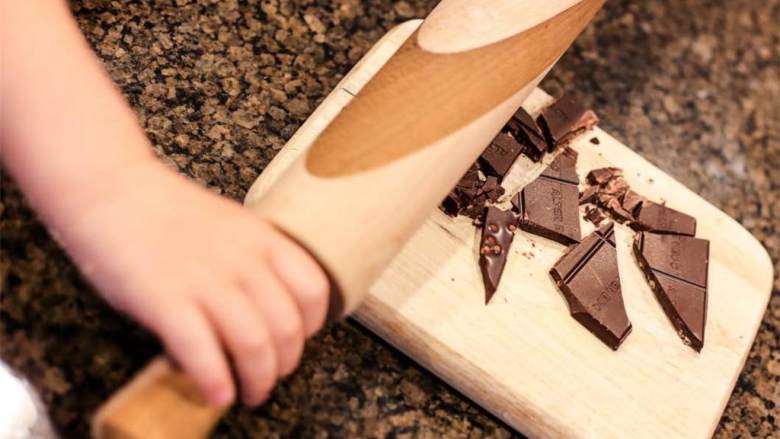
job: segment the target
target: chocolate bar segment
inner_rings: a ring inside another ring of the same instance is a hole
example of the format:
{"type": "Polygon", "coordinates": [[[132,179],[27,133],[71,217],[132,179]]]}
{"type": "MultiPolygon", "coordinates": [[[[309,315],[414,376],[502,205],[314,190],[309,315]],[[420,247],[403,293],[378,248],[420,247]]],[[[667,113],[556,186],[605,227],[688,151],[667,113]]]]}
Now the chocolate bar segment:
{"type": "Polygon", "coordinates": [[[510,210],[505,211],[495,206],[489,206],[486,210],[480,249],[479,263],[485,288],[485,303],[489,302],[497,288],[505,266],[509,248],[517,228],[517,216],[510,210]]]}
{"type": "Polygon", "coordinates": [[[651,231],[656,233],[677,234],[681,235],[694,236],[696,232],[696,219],[691,216],[678,211],[663,205],[647,201],[641,204],[637,209],[635,227],[637,230],[651,231]]]}
{"type": "Polygon", "coordinates": [[[538,178],[526,186],[513,198],[512,202],[520,217],[520,227],[524,230],[567,245],[579,242],[581,237],[579,218],[579,193],[577,185],[576,168],[577,153],[573,149],[566,148],[538,178]]]}
{"type": "Polygon", "coordinates": [[[625,310],[619,276],[613,226],[611,222],[601,227],[573,247],[555,264],[550,273],[567,301],[572,317],[613,350],[617,350],[632,329],[625,310]]]}
{"type": "Polygon", "coordinates": [[[543,111],[537,120],[538,125],[541,127],[550,148],[567,145],[573,138],[591,128],[598,123],[598,119],[594,112],[583,107],[571,94],[565,94],[548,108],[543,111]]]}
{"type": "Polygon", "coordinates": [[[516,112],[507,124],[506,127],[515,138],[524,145],[524,154],[534,161],[538,162],[544,155],[550,149],[546,141],[542,130],[534,120],[532,116],[521,107],[516,112]]]}
{"type": "Polygon", "coordinates": [[[640,267],[662,308],[683,342],[698,352],[703,348],[706,320],[709,250],[709,241],[688,236],[642,232],[637,235],[634,242],[634,252],[640,267]]]}
{"type": "Polygon", "coordinates": [[[485,172],[498,178],[499,182],[509,170],[516,159],[523,150],[523,146],[507,133],[499,133],[491,142],[479,158],[480,163],[485,172]]]}

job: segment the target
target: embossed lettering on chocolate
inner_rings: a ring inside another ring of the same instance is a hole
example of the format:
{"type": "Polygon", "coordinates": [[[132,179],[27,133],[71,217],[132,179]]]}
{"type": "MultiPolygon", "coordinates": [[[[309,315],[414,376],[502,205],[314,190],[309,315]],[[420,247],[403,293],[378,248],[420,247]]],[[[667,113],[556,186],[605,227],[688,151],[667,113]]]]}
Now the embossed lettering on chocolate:
{"type": "Polygon", "coordinates": [[[550,272],[568,303],[571,316],[613,350],[617,350],[633,328],[627,316],[622,296],[622,292],[618,269],[613,223],[609,222],[589,235],[560,258],[550,272]]]}
{"type": "Polygon", "coordinates": [[[520,227],[524,230],[567,245],[579,242],[581,237],[579,214],[579,202],[578,179],[576,172],[577,152],[567,147],[537,179],[527,185],[511,200],[521,218],[520,227]]]}

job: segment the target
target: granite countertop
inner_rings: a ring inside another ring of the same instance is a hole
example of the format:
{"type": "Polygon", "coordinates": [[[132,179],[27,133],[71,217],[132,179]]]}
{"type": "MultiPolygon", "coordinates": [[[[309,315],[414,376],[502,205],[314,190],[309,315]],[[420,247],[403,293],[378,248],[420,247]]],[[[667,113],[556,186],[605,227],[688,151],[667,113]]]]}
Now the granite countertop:
{"type": "MultiPolygon", "coordinates": [[[[174,168],[232,199],[241,200],[253,180],[345,73],[383,33],[400,21],[425,15],[435,0],[390,1],[386,0],[142,1],[79,0],[71,3],[82,29],[137,113],[157,150],[174,168]]],[[[602,127],[741,222],[768,248],[777,272],[780,261],[780,46],[780,1],[612,0],[542,84],[550,93],[573,90],[599,113],[602,127]]],[[[99,403],[160,349],[152,337],[101,303],[32,213],[5,173],[0,206],[0,286],[0,356],[30,379],[46,401],[55,424],[66,437],[86,437],[89,417],[99,403]]],[[[330,326],[308,345],[301,369],[278,387],[272,400],[259,410],[234,409],[219,426],[215,437],[510,437],[516,433],[352,321],[330,326]]],[[[751,352],[715,437],[771,437],[780,427],[780,282],[775,279],[772,299],[751,352]]]]}

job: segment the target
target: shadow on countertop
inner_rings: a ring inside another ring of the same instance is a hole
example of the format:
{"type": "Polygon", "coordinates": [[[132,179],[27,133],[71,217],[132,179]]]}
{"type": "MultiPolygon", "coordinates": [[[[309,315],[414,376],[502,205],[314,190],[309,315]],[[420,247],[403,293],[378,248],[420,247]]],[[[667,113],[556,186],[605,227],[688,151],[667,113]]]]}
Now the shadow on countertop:
{"type": "MultiPolygon", "coordinates": [[[[134,108],[159,154],[173,167],[228,197],[239,200],[263,168],[355,62],[395,23],[425,15],[436,1],[335,0],[197,1],[183,0],[160,2],[85,0],[71,2],[79,25],[134,108]]],[[[711,1],[697,0],[632,2],[612,0],[543,83],[543,88],[555,94],[571,89],[598,112],[602,127],[742,223],[766,245],[778,272],[780,257],[780,25],[780,1],[711,1]]],[[[3,173],[0,200],[0,356],[32,381],[50,408],[52,419],[65,437],[87,437],[89,417],[97,405],[160,349],[154,338],[110,309],[95,295],[24,202],[13,182],[3,173]]],[[[308,344],[301,369],[277,388],[271,401],[258,410],[234,409],[219,426],[215,437],[513,437],[517,434],[395,350],[350,321],[331,326],[308,344]]],[[[776,279],[769,309],[715,437],[769,437],[780,429],[780,282],[776,279]]]]}

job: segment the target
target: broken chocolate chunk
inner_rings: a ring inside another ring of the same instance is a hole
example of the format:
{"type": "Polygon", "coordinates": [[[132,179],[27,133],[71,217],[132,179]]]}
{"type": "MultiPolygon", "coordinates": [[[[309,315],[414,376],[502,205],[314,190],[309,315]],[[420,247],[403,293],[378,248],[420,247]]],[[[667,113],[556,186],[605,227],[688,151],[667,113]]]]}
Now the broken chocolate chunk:
{"type": "Polygon", "coordinates": [[[589,221],[597,226],[601,224],[606,218],[600,209],[593,207],[589,207],[591,208],[587,208],[585,215],[584,214],[585,219],[589,221]]]}
{"type": "Polygon", "coordinates": [[[523,146],[507,133],[499,133],[491,142],[478,159],[483,166],[484,170],[491,175],[496,176],[500,181],[509,170],[516,159],[523,150],[523,146]]]}
{"type": "Polygon", "coordinates": [[[542,173],[541,176],[576,185],[580,182],[576,171],[576,166],[578,155],[576,151],[570,148],[566,148],[556,158],[542,173]]]}
{"type": "Polygon", "coordinates": [[[634,216],[636,211],[640,204],[644,202],[645,198],[630,189],[626,191],[620,199],[621,204],[624,209],[629,212],[634,216]]]}
{"type": "Polygon", "coordinates": [[[601,203],[603,208],[607,209],[617,221],[621,223],[630,222],[634,221],[634,217],[630,212],[623,208],[618,198],[610,195],[606,202],[607,203],[601,203]]]}
{"type": "Polygon", "coordinates": [[[484,183],[480,189],[479,195],[485,195],[488,201],[495,204],[498,200],[505,192],[504,188],[498,183],[498,178],[493,176],[489,176],[484,183]]]}
{"type": "Polygon", "coordinates": [[[489,302],[497,288],[505,266],[509,248],[517,228],[517,216],[510,210],[505,211],[495,206],[490,206],[485,209],[485,217],[481,242],[479,263],[485,288],[485,303],[489,302]]]}
{"type": "Polygon", "coordinates": [[[576,170],[577,152],[567,147],[538,178],[523,188],[511,201],[515,207],[520,217],[520,227],[524,230],[567,245],[579,242],[581,238],[578,207],[579,203],[576,170]]]}
{"type": "Polygon", "coordinates": [[[637,230],[651,231],[657,233],[686,235],[689,236],[694,236],[696,232],[696,219],[688,215],[663,205],[647,201],[641,204],[637,210],[636,217],[636,221],[634,225],[637,230]]]}
{"type": "Polygon", "coordinates": [[[452,190],[445,198],[439,206],[442,211],[449,216],[456,217],[461,210],[463,206],[462,205],[461,196],[456,192],[458,191],[452,190]]]}
{"type": "Polygon", "coordinates": [[[521,107],[516,112],[507,124],[506,128],[524,147],[523,153],[533,161],[538,162],[549,149],[541,129],[531,116],[521,107]]]}
{"type": "Polygon", "coordinates": [[[598,119],[594,112],[583,107],[571,94],[566,94],[559,99],[541,113],[537,120],[538,125],[541,127],[547,142],[551,149],[560,146],[566,146],[573,138],[591,128],[598,123],[598,119]]]}
{"type": "Polygon", "coordinates": [[[709,251],[709,241],[688,236],[661,234],[644,232],[637,235],[634,242],[634,252],[640,267],[662,308],[683,342],[699,352],[703,348],[706,319],[709,251]]]}
{"type": "Polygon", "coordinates": [[[622,176],[622,170],[618,168],[610,167],[595,169],[589,172],[587,176],[588,181],[592,184],[596,185],[600,185],[605,184],[609,181],[615,177],[622,176]]]}
{"type": "Polygon", "coordinates": [[[620,176],[616,176],[611,179],[604,184],[602,186],[600,190],[603,194],[608,194],[615,197],[621,197],[629,190],[629,186],[627,182],[620,176]]]}
{"type": "Polygon", "coordinates": [[[587,329],[613,350],[617,350],[633,328],[628,319],[623,301],[618,269],[613,226],[611,221],[589,235],[560,258],[550,272],[558,287],[564,295],[572,316],[587,329]]]}
{"type": "Polygon", "coordinates": [[[599,190],[598,186],[589,186],[579,194],[579,204],[581,205],[583,204],[594,203],[599,190]]]}
{"type": "Polygon", "coordinates": [[[539,139],[540,140],[544,141],[544,135],[542,130],[533,118],[524,108],[520,107],[511,118],[509,123],[510,127],[517,128],[517,125],[525,129],[526,133],[539,139]]]}

